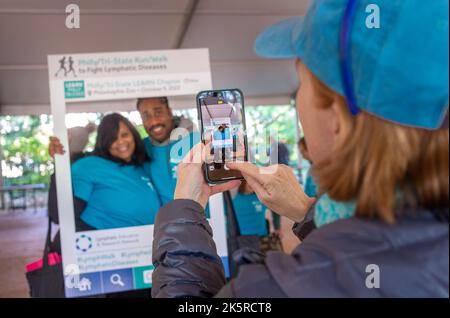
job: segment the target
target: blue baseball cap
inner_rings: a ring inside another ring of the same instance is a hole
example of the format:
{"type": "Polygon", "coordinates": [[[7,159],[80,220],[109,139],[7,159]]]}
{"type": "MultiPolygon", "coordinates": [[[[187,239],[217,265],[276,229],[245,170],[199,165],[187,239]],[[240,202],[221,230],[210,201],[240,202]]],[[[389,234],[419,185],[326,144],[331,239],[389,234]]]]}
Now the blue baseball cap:
{"type": "MultiPolygon", "coordinates": [[[[428,129],[436,129],[442,126],[449,104],[449,0],[359,0],[356,4],[352,27],[350,31],[350,69],[353,80],[353,88],[357,107],[376,116],[399,124],[428,129]]],[[[255,52],[262,57],[271,58],[299,58],[309,69],[318,78],[330,88],[340,94],[346,96],[341,75],[340,52],[340,31],[348,0],[314,0],[304,17],[296,17],[274,24],[261,33],[255,41],[255,52]]]]}

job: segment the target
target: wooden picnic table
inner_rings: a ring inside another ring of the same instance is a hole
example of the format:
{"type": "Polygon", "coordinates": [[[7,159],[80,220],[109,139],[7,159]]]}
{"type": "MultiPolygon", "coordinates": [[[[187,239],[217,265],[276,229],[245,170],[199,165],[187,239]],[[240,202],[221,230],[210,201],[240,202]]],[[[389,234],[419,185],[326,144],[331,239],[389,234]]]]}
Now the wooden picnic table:
{"type": "Polygon", "coordinates": [[[25,209],[27,208],[27,193],[32,192],[34,211],[37,212],[37,207],[36,192],[39,191],[46,190],[47,186],[44,184],[25,184],[23,185],[18,185],[6,186],[0,187],[0,194],[1,202],[0,209],[13,210],[20,208],[25,209]],[[15,205],[14,200],[13,194],[18,192],[24,200],[24,204],[19,206],[15,205]],[[7,208],[4,196],[5,193],[9,195],[9,204],[7,208]]]}

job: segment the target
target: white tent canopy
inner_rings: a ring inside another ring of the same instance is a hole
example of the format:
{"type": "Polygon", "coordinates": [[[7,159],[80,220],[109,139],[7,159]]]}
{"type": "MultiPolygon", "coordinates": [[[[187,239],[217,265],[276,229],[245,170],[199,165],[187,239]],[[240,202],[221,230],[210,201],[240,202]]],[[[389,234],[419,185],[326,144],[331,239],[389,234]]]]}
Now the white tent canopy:
{"type": "MultiPolygon", "coordinates": [[[[182,48],[210,48],[213,88],[240,88],[244,93],[247,104],[288,104],[298,84],[292,61],[265,60],[256,56],[253,50],[253,42],[258,33],[268,25],[291,16],[303,15],[309,4],[307,0],[96,0],[0,0],[0,114],[10,114],[14,115],[50,113],[47,62],[47,55],[54,54],[173,49],[182,48]],[[81,29],[69,29],[65,27],[65,6],[71,3],[79,4],[81,14],[81,29]]],[[[89,110],[135,110],[133,101],[90,103],[89,110]]],[[[171,106],[177,108],[194,108],[194,98],[171,98],[171,106]]],[[[69,113],[83,111],[83,104],[72,104],[68,108],[69,113]]]]}

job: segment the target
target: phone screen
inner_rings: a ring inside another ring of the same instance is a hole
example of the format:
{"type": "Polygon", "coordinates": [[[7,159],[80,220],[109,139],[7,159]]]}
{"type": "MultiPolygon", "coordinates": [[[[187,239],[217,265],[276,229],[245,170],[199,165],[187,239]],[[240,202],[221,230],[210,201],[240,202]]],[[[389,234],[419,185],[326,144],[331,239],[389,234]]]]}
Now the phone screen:
{"type": "Polygon", "coordinates": [[[200,92],[197,96],[197,102],[202,132],[202,139],[208,147],[204,166],[207,182],[216,183],[236,179],[242,179],[242,174],[238,171],[229,169],[226,163],[236,161],[247,161],[247,145],[243,94],[237,89],[206,91],[200,92]]]}

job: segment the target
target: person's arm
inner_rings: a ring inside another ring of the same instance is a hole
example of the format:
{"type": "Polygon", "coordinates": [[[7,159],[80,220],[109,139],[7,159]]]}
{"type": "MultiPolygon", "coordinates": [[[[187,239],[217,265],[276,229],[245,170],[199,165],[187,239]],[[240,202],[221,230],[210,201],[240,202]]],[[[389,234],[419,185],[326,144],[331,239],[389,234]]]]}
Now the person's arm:
{"type": "MultiPolygon", "coordinates": [[[[54,173],[51,177],[48,196],[48,214],[53,223],[59,224],[59,219],[57,199],[56,182],[54,173]]],[[[74,196],[73,199],[76,231],[85,231],[95,229],[81,220],[81,214],[85,209],[87,205],[86,201],[74,196]]]]}
{"type": "Polygon", "coordinates": [[[274,228],[275,231],[279,231],[281,228],[281,216],[275,212],[271,210],[272,220],[274,228]]]}
{"type": "MultiPolygon", "coordinates": [[[[212,239],[212,231],[204,216],[203,210],[210,196],[222,192],[227,191],[240,185],[240,181],[233,181],[213,186],[207,184],[204,179],[201,166],[206,154],[207,146],[201,143],[193,148],[178,166],[178,178],[173,201],[165,205],[159,210],[154,227],[154,236],[152,256],[154,267],[152,293],[152,297],[210,297],[217,293],[225,284],[224,270],[212,239]]],[[[250,171],[244,175],[247,181],[251,180],[252,186],[262,201],[267,207],[276,206],[280,208],[280,214],[287,216],[294,220],[301,220],[312,202],[303,193],[301,188],[293,189],[292,185],[280,183],[281,179],[285,183],[297,182],[295,177],[289,182],[292,178],[285,169],[278,173],[270,175],[264,173],[262,184],[257,183],[260,178],[257,171],[257,167],[248,163],[244,167],[236,166],[242,171],[250,171]],[[266,194],[268,188],[280,192],[266,194]]],[[[231,286],[225,285],[225,289],[232,292],[229,296],[251,296],[282,297],[281,291],[274,282],[268,266],[253,263],[241,266],[240,273],[236,279],[231,282],[231,286]],[[254,291],[255,286],[261,288],[254,291]]],[[[218,294],[224,296],[223,292],[218,294]]]]}
{"type": "Polygon", "coordinates": [[[58,211],[57,198],[56,185],[56,181],[55,174],[53,173],[50,178],[47,206],[48,210],[48,216],[54,224],[59,224],[59,218],[58,211]]]}
{"type": "Polygon", "coordinates": [[[316,199],[307,196],[304,192],[291,168],[285,165],[274,165],[266,167],[259,167],[249,162],[244,162],[236,163],[232,162],[227,165],[234,170],[239,170],[242,174],[246,181],[255,192],[261,202],[269,209],[277,212],[280,216],[284,216],[295,222],[301,222],[304,218],[309,209],[314,203],[316,199]]]}
{"type": "Polygon", "coordinates": [[[294,223],[292,230],[294,234],[295,235],[302,241],[314,230],[316,229],[315,222],[314,224],[314,219],[315,203],[308,211],[302,221],[294,223]]]}
{"type": "Polygon", "coordinates": [[[57,137],[51,136],[49,139],[48,153],[53,159],[56,153],[61,155],[65,153],[65,150],[59,139],[57,137]]]}
{"type": "MultiPolygon", "coordinates": [[[[55,173],[53,173],[50,178],[47,206],[48,208],[48,215],[52,222],[56,224],[59,224],[58,206],[57,202],[56,181],[55,173]]],[[[52,159],[56,154],[64,154],[65,150],[57,137],[51,136],[49,140],[48,152],[52,159]]]]}
{"type": "Polygon", "coordinates": [[[91,199],[91,195],[95,190],[95,181],[93,178],[93,174],[95,170],[95,166],[92,166],[90,162],[86,161],[87,158],[78,161],[71,166],[72,180],[72,184],[74,207],[74,213],[76,228],[77,231],[84,231],[96,229],[87,224],[81,219],[82,212],[83,213],[91,199]]]}
{"type": "Polygon", "coordinates": [[[75,196],[73,197],[74,203],[74,210],[75,224],[76,230],[77,232],[84,231],[95,230],[95,228],[84,222],[81,218],[81,216],[83,212],[86,208],[87,206],[87,202],[75,196]]]}
{"type": "Polygon", "coordinates": [[[154,268],[152,286],[152,297],[213,297],[226,283],[223,265],[220,258],[217,254],[215,244],[212,238],[212,230],[205,217],[203,207],[199,204],[191,200],[179,199],[168,203],[160,209],[155,220],[153,246],[153,262],[154,268]]]}
{"type": "Polygon", "coordinates": [[[204,216],[203,207],[195,201],[183,199],[177,199],[163,206],[158,213],[154,226],[153,255],[153,263],[155,267],[153,274],[152,297],[157,298],[204,297],[286,297],[271,275],[263,259],[253,257],[242,257],[250,262],[240,266],[240,271],[237,277],[227,284],[221,259],[217,254],[215,244],[212,237],[212,230],[204,216]]]}

